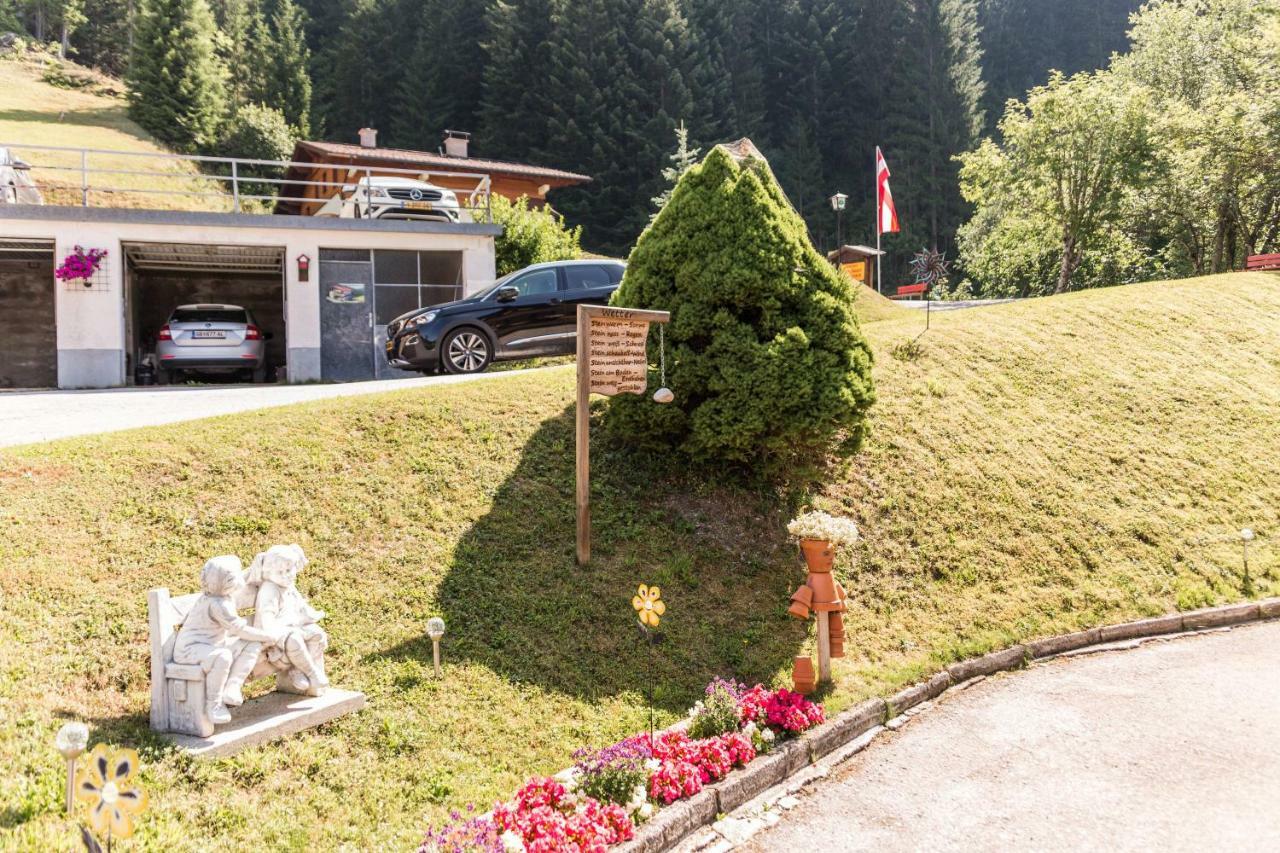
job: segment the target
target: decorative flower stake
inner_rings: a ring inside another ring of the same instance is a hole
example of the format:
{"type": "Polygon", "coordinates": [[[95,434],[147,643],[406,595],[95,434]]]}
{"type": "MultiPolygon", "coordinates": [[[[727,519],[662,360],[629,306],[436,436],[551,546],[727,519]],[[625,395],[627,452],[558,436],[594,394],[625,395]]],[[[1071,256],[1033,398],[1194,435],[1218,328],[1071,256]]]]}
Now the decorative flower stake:
{"type": "Polygon", "coordinates": [[[140,785],[132,784],[140,765],[137,751],[127,748],[112,748],[100,742],[93,749],[77,771],[76,798],[89,804],[89,823],[96,834],[106,834],[108,851],[114,838],[128,838],[133,833],[133,820],[146,809],[148,802],[147,792],[140,785]]]}
{"type": "Polygon", "coordinates": [[[666,606],[660,597],[660,587],[640,584],[637,595],[632,598],[632,606],[638,613],[639,622],[646,627],[656,629],[660,623],[660,618],[665,612],[666,606]]]}
{"type": "MultiPolygon", "coordinates": [[[[660,588],[655,585],[639,584],[637,593],[632,599],[632,605],[638,616],[638,624],[642,634],[650,649],[650,675],[652,672],[653,648],[663,641],[663,636],[657,629],[666,610],[666,604],[662,601],[660,588]]],[[[654,700],[654,686],[652,676],[648,680],[647,698],[649,703],[650,733],[650,742],[653,743],[655,723],[654,700]]]]}

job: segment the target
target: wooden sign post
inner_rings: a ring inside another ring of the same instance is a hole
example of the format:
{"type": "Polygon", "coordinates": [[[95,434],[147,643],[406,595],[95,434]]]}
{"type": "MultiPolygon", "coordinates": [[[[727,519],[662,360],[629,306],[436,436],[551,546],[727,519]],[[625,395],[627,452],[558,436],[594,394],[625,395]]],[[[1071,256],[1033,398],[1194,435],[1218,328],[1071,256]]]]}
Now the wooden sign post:
{"type": "Polygon", "coordinates": [[[579,305],[577,311],[576,487],[576,560],[579,565],[586,565],[590,558],[589,451],[589,399],[591,392],[609,396],[622,393],[644,394],[647,389],[648,362],[647,342],[650,323],[668,323],[670,312],[617,308],[594,305],[579,305]]]}

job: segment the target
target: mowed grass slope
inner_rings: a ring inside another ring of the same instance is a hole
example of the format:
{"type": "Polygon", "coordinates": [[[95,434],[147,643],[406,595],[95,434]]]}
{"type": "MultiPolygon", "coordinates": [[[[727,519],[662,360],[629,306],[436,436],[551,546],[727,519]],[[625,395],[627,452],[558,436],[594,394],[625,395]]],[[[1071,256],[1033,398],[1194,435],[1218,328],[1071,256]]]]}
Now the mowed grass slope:
{"type": "MultiPolygon", "coordinates": [[[[66,90],[43,81],[45,59],[0,59],[0,144],[12,144],[13,153],[33,165],[31,175],[48,205],[81,205],[81,159],[78,152],[58,152],[23,147],[39,145],[153,154],[170,154],[127,116],[126,101],[108,85],[66,90]]],[[[226,184],[201,177],[192,163],[179,160],[164,160],[118,154],[90,154],[90,170],[142,171],[144,175],[90,173],[89,185],[117,192],[92,191],[90,206],[135,208],[230,211],[229,197],[223,190],[226,184]],[[168,192],[203,193],[208,195],[172,195],[168,192]]],[[[67,62],[72,77],[90,79],[93,73],[67,62]]],[[[104,77],[104,84],[121,84],[104,77]]]]}
{"type": "MultiPolygon", "coordinates": [[[[794,507],[758,494],[644,475],[600,441],[594,454],[595,562],[588,570],[573,567],[572,370],[567,368],[472,385],[319,403],[9,451],[0,460],[0,767],[0,848],[74,847],[74,828],[59,815],[60,768],[51,737],[64,716],[88,719],[97,739],[142,746],[153,806],[136,839],[142,849],[393,849],[415,845],[425,824],[470,801],[485,809],[532,773],[558,771],[584,743],[598,745],[644,727],[650,687],[663,720],[675,718],[716,673],[785,683],[791,656],[813,646],[805,626],[784,616],[787,597],[804,576],[783,527],[794,507]],[[156,585],[190,591],[203,558],[228,551],[245,558],[277,540],[301,542],[312,559],[300,586],[329,616],[333,681],[370,694],[364,713],[224,761],[191,763],[148,734],[145,591],[156,585]],[[639,581],[662,584],[669,642],[653,655],[636,641],[628,599],[639,581]],[[445,679],[433,680],[423,624],[434,613],[446,617],[445,679]]],[[[813,502],[858,518],[866,538],[837,565],[856,601],[848,615],[849,657],[837,662],[838,687],[824,698],[832,711],[895,687],[957,657],[1060,631],[1247,597],[1236,531],[1249,524],[1261,535],[1251,553],[1253,595],[1277,592],[1280,458],[1273,435],[1280,420],[1280,275],[1243,274],[1105,290],[936,316],[927,335],[920,316],[869,323],[879,394],[869,446],[813,502]]]]}

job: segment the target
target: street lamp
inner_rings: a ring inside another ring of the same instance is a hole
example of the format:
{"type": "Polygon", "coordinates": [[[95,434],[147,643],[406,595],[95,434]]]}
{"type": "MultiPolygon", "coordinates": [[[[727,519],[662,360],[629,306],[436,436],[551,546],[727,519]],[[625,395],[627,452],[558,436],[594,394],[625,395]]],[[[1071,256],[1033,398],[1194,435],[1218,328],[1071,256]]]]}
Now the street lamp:
{"type": "Polygon", "coordinates": [[[446,626],[444,620],[439,617],[433,617],[428,620],[426,630],[433,644],[433,657],[435,674],[437,678],[441,676],[440,657],[440,642],[446,630],[446,626]]]}
{"type": "Polygon", "coordinates": [[[55,746],[67,762],[67,771],[65,791],[65,807],[68,815],[72,814],[73,806],[75,771],[76,760],[84,751],[87,745],[89,733],[86,724],[79,722],[70,722],[63,725],[55,735],[55,746]]]}
{"type": "Polygon", "coordinates": [[[837,219],[837,263],[839,263],[839,256],[840,250],[843,244],[842,233],[842,216],[847,204],[848,196],[843,193],[837,192],[829,198],[829,202],[833,211],[835,211],[837,219]]]}

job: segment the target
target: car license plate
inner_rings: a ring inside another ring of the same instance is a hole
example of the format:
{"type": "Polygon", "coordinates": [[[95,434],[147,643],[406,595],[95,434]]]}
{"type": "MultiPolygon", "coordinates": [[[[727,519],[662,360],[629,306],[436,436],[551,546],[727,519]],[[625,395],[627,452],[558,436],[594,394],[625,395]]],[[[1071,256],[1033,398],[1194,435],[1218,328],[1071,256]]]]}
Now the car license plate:
{"type": "Polygon", "coordinates": [[[406,209],[419,210],[432,210],[433,208],[432,202],[428,201],[407,201],[403,204],[406,209]]]}
{"type": "Polygon", "coordinates": [[[225,339],[226,334],[225,331],[217,330],[196,330],[192,332],[192,338],[206,338],[225,339]]]}

